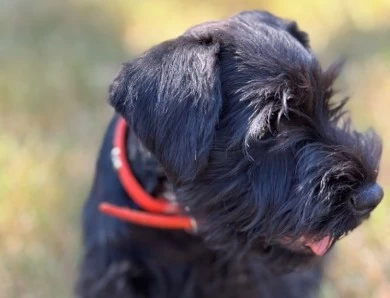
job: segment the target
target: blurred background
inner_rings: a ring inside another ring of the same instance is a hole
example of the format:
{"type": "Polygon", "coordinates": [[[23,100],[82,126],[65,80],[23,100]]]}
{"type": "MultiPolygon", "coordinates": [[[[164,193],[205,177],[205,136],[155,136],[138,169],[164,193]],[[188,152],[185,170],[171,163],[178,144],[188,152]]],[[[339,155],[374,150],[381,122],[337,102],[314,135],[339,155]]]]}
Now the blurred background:
{"type": "MultiPolygon", "coordinates": [[[[380,178],[385,190],[390,191],[390,149],[387,142],[390,136],[390,49],[390,0],[312,1],[239,1],[181,0],[157,1],[113,0],[109,1],[87,0],[38,1],[20,0],[0,0],[0,298],[53,298],[72,297],[72,290],[80,254],[80,210],[91,183],[95,160],[106,125],[113,112],[106,102],[107,88],[121,63],[135,56],[154,44],[182,33],[186,28],[200,22],[224,17],[249,8],[265,9],[283,17],[297,20],[301,28],[309,33],[313,48],[325,66],[341,56],[349,59],[338,85],[344,95],[350,94],[352,99],[349,105],[358,128],[363,130],[373,125],[384,138],[384,150],[380,178]]],[[[328,268],[321,293],[323,298],[375,297],[380,298],[390,297],[390,201],[385,199],[369,221],[338,244],[333,262],[328,268]]]]}

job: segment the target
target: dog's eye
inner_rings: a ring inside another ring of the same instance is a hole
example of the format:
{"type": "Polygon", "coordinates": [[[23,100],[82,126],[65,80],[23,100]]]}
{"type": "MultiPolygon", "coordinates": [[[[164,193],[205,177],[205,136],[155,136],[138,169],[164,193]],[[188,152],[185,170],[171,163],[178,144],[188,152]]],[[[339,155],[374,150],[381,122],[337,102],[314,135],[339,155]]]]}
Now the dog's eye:
{"type": "Polygon", "coordinates": [[[202,46],[203,45],[207,46],[213,44],[213,38],[210,34],[209,36],[206,36],[199,40],[199,42],[202,46]]]}
{"type": "Polygon", "coordinates": [[[266,254],[269,254],[272,250],[272,246],[269,245],[263,248],[263,252],[266,254]]]}

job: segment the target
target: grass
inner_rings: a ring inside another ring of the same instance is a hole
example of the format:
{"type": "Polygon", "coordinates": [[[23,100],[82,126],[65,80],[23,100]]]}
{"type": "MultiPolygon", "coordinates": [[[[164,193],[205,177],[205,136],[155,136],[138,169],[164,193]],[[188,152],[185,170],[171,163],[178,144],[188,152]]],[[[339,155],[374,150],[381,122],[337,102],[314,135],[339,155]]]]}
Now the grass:
{"type": "MultiPolygon", "coordinates": [[[[107,87],[122,62],[153,44],[178,34],[199,21],[220,17],[253,6],[268,8],[280,15],[298,19],[313,37],[313,46],[325,63],[347,52],[350,58],[340,84],[354,90],[350,107],[360,129],[373,124],[385,139],[389,139],[388,116],[389,108],[386,94],[390,94],[390,43],[388,39],[390,24],[385,16],[390,10],[386,1],[360,2],[353,6],[349,0],[340,5],[333,1],[303,1],[310,12],[303,12],[294,5],[276,1],[271,2],[259,1],[229,1],[229,5],[221,5],[227,1],[119,1],[48,1],[4,0],[0,12],[0,237],[0,298],[32,298],[71,297],[80,251],[80,209],[90,185],[95,159],[106,124],[112,112],[106,103],[107,87]]],[[[322,297],[374,297],[379,298],[390,297],[389,281],[390,277],[390,239],[385,230],[390,224],[390,204],[386,200],[377,210],[369,222],[341,242],[327,271],[327,277],[322,290],[322,297]]],[[[390,150],[385,144],[380,181],[390,189],[390,150]]]]}

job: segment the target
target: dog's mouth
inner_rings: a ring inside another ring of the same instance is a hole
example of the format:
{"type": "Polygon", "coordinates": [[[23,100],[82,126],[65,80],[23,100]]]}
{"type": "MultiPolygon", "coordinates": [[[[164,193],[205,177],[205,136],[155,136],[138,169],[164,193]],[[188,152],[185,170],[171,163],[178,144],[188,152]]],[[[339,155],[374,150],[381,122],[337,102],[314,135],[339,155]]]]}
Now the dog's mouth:
{"type": "Polygon", "coordinates": [[[330,248],[332,244],[333,240],[329,235],[328,235],[323,238],[319,240],[308,239],[307,241],[305,238],[305,243],[304,241],[305,246],[309,248],[315,255],[320,256],[324,255],[330,248]]]}
{"type": "Polygon", "coordinates": [[[320,239],[315,238],[317,237],[309,236],[302,236],[295,240],[289,237],[285,237],[281,242],[282,245],[290,250],[300,252],[304,252],[313,254],[317,256],[322,256],[327,253],[330,248],[334,242],[331,236],[328,235],[320,239]]]}

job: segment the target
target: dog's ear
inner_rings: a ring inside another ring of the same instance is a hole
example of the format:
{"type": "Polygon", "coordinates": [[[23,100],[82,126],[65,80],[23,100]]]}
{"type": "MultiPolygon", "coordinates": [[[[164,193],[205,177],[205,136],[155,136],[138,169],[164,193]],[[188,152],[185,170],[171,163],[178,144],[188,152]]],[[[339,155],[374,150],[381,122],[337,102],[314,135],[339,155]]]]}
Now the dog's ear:
{"type": "Polygon", "coordinates": [[[254,10],[252,11],[245,11],[240,13],[233,17],[234,18],[247,24],[252,26],[256,26],[263,23],[267,24],[269,26],[287,31],[292,36],[306,48],[308,49],[310,48],[308,34],[305,32],[300,30],[296,22],[283,19],[277,17],[270,13],[265,11],[254,10]]]}
{"type": "Polygon", "coordinates": [[[164,167],[170,180],[184,182],[193,179],[201,170],[207,162],[209,153],[222,104],[218,65],[219,43],[208,28],[198,28],[194,34],[188,33],[173,40],[167,41],[153,48],[140,57],[129,63],[125,63],[120,72],[110,87],[109,101],[116,111],[122,115],[133,128],[141,141],[155,156],[164,167]]]}

